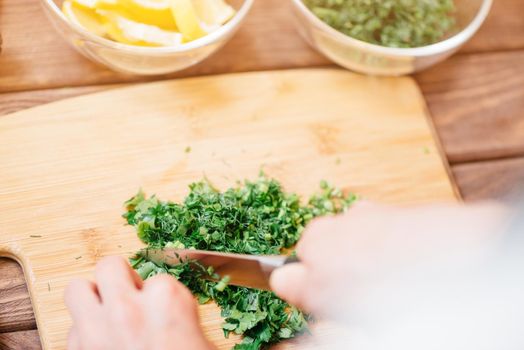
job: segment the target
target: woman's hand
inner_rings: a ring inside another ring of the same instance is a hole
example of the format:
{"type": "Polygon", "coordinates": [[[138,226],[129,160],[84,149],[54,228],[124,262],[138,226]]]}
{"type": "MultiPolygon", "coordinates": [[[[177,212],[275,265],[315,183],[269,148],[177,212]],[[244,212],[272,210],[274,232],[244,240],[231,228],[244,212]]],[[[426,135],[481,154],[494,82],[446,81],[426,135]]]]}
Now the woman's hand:
{"type": "Polygon", "coordinates": [[[206,339],[199,324],[196,303],[191,294],[183,285],[169,275],[158,275],[144,282],[122,257],[107,257],[100,261],[96,268],[96,281],[78,280],[73,281],[66,290],[65,301],[73,320],[73,326],[69,334],[68,349],[72,350],[157,349],[208,350],[214,348],[206,339]]]}
{"type": "Polygon", "coordinates": [[[331,318],[359,316],[375,319],[378,313],[395,312],[392,308],[408,308],[409,300],[398,298],[396,293],[405,295],[422,285],[428,286],[438,278],[467,272],[470,267],[475,265],[492,249],[496,247],[495,241],[503,229],[499,223],[506,211],[501,205],[483,204],[470,206],[454,205],[432,205],[409,208],[389,207],[363,203],[355,206],[344,215],[316,219],[306,229],[296,248],[301,263],[287,265],[275,271],[271,277],[271,286],[279,296],[311,313],[331,318]]]}

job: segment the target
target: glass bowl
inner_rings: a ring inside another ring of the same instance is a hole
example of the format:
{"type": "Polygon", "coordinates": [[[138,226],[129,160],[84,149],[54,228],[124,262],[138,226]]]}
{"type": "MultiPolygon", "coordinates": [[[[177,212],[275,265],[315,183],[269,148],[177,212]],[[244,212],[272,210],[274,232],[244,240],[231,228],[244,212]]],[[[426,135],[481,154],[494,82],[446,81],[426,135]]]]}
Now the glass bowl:
{"type": "Polygon", "coordinates": [[[142,47],[124,44],[100,37],[69,21],[61,11],[62,0],[42,0],[45,11],[55,27],[72,46],[85,56],[114,70],[133,74],[152,75],[169,73],[181,70],[198,63],[216,51],[228,41],[240,26],[252,6],[254,0],[236,0],[228,2],[238,11],[234,17],[217,30],[204,37],[176,47],[142,47]]]}
{"type": "Polygon", "coordinates": [[[368,43],[343,34],[322,21],[303,4],[302,0],[291,0],[296,24],[301,35],[315,48],[332,61],[348,69],[367,74],[392,76],[410,74],[427,68],[449,57],[467,42],[477,31],[485,20],[491,8],[492,0],[455,0],[457,11],[456,15],[457,29],[452,35],[437,43],[431,45],[415,48],[391,48],[368,43]]]}

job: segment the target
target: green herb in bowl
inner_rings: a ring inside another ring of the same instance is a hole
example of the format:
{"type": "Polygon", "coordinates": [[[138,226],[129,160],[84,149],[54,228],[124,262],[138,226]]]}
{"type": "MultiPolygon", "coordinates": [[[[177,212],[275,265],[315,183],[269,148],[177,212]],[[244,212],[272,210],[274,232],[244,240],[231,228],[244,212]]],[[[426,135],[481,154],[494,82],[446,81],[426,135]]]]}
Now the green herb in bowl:
{"type": "Polygon", "coordinates": [[[433,44],[445,38],[455,28],[455,20],[454,16],[455,8],[454,0],[303,0],[306,6],[318,17],[327,24],[341,32],[356,39],[371,43],[389,47],[404,48],[413,48],[433,44]]]}

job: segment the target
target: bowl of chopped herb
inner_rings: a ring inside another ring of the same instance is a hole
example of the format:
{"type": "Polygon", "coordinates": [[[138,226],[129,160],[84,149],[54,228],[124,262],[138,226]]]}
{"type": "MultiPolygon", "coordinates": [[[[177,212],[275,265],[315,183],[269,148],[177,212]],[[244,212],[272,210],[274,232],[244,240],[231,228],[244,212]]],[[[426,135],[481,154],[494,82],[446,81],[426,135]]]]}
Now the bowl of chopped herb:
{"type": "Polygon", "coordinates": [[[344,67],[358,72],[375,75],[404,75],[423,70],[449,57],[467,42],[477,31],[485,20],[491,8],[492,0],[291,0],[296,24],[301,35],[315,48],[336,63],[344,67]]]}

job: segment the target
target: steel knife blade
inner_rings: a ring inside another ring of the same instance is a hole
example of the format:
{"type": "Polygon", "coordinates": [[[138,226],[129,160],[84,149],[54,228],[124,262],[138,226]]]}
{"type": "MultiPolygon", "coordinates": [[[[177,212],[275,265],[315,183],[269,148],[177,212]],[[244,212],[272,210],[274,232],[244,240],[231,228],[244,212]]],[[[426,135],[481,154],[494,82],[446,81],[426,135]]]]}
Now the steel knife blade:
{"type": "MultiPolygon", "coordinates": [[[[144,248],[137,254],[159,265],[165,264],[171,267],[186,261],[196,261],[201,268],[205,268],[212,267],[215,273],[222,277],[229,276],[230,279],[229,284],[233,285],[259,289],[270,290],[269,282],[269,278],[272,272],[277,268],[289,263],[300,261],[295,256],[277,255],[250,255],[197,250],[189,249],[178,249],[170,248],[160,249],[144,248]]],[[[210,275],[206,278],[213,279],[210,275]]]]}

